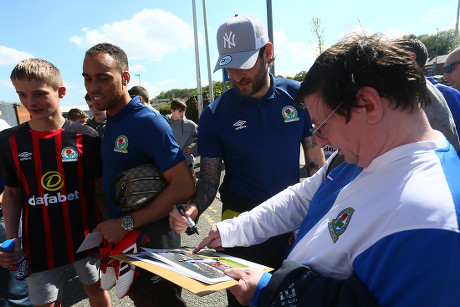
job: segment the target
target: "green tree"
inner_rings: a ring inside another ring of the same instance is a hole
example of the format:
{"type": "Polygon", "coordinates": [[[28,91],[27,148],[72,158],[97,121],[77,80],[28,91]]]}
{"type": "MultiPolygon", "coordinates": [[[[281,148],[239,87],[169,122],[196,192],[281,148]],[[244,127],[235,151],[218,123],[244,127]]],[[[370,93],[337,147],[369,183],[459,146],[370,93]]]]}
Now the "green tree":
{"type": "Polygon", "coordinates": [[[436,55],[436,49],[438,49],[438,55],[442,55],[450,53],[454,49],[459,45],[459,39],[456,35],[454,29],[448,29],[450,30],[441,31],[437,34],[432,35],[428,34],[419,35],[417,38],[424,43],[428,51],[430,59],[436,55]]]}
{"type": "Polygon", "coordinates": [[[275,75],[276,79],[277,78],[291,79],[289,80],[295,79],[293,77],[280,75],[275,75]]]}
{"type": "Polygon", "coordinates": [[[181,98],[187,98],[193,96],[197,94],[197,92],[196,88],[194,89],[172,89],[165,92],[165,91],[160,92],[155,98],[158,99],[168,99],[176,97],[181,98]]]}
{"type": "MultiPolygon", "coordinates": [[[[223,82],[221,81],[213,81],[213,88],[214,100],[223,94],[223,82]]],[[[209,85],[208,85],[202,88],[203,95],[207,95],[209,98],[209,85]]],[[[231,88],[232,86],[231,82],[226,80],[227,90],[231,88]]]]}
{"type": "Polygon", "coordinates": [[[301,82],[303,81],[305,76],[307,72],[305,71],[299,71],[294,77],[288,76],[276,75],[275,77],[299,81],[301,82]]]}
{"type": "Polygon", "coordinates": [[[295,75],[293,79],[301,82],[304,80],[305,76],[307,73],[307,71],[301,71],[295,75]]]}

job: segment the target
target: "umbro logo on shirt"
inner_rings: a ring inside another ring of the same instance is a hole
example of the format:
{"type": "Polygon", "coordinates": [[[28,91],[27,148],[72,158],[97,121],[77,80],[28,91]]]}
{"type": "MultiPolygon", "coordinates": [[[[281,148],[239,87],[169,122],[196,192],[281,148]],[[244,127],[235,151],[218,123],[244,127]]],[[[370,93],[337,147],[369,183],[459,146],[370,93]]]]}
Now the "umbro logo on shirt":
{"type": "Polygon", "coordinates": [[[246,126],[245,123],[247,122],[243,120],[238,120],[238,121],[233,124],[233,125],[235,128],[235,130],[239,130],[247,127],[246,126]]]}
{"type": "Polygon", "coordinates": [[[32,159],[31,155],[32,157],[32,153],[28,152],[23,152],[17,156],[20,158],[20,161],[30,160],[32,159]]]}

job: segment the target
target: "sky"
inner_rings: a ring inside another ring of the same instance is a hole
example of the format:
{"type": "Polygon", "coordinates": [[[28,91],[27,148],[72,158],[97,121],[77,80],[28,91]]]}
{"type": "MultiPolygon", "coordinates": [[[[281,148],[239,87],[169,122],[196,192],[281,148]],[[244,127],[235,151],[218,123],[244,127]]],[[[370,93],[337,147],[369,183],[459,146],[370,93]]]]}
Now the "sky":
{"type": "MultiPolygon", "coordinates": [[[[129,87],[140,84],[148,90],[152,99],[161,92],[176,88],[197,88],[197,79],[192,0],[136,0],[130,1],[112,0],[108,1],[96,0],[59,1],[55,0],[28,0],[14,1],[0,0],[0,19],[3,25],[0,29],[0,101],[18,103],[19,99],[9,77],[14,66],[21,60],[32,57],[44,59],[56,65],[62,74],[67,93],[61,101],[61,106],[66,107],[84,105],[85,90],[81,73],[85,51],[99,42],[109,42],[121,47],[128,54],[131,79],[129,87]]],[[[311,18],[316,17],[321,19],[324,35],[325,47],[329,47],[350,32],[382,33],[389,38],[411,33],[416,35],[429,34],[455,27],[456,21],[458,0],[387,0],[383,1],[365,0],[330,1],[292,0],[272,0],[275,64],[275,74],[292,77],[299,72],[310,68],[317,55],[317,40],[311,30],[311,18]]],[[[209,0],[205,1],[211,73],[217,60],[216,32],[220,25],[235,14],[249,14],[259,17],[267,26],[267,0],[233,0],[229,1],[209,0]]],[[[208,84],[208,61],[206,47],[206,33],[204,24],[203,1],[195,0],[198,43],[200,83],[203,87],[208,84]]],[[[211,75],[214,81],[222,81],[222,70],[211,75]]]]}

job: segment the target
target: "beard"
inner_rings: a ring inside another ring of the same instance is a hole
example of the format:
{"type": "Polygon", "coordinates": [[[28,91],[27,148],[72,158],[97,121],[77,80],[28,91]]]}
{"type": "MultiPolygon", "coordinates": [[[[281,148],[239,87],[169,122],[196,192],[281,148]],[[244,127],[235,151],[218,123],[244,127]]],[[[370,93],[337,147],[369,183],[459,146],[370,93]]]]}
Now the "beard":
{"type": "Polygon", "coordinates": [[[251,87],[239,88],[238,83],[231,80],[232,84],[236,87],[240,95],[244,97],[250,97],[256,93],[257,93],[265,86],[267,82],[267,78],[266,77],[268,73],[268,65],[266,65],[262,62],[259,68],[255,74],[254,78],[250,79],[251,78],[243,78],[240,82],[244,83],[249,82],[253,85],[251,87]]]}

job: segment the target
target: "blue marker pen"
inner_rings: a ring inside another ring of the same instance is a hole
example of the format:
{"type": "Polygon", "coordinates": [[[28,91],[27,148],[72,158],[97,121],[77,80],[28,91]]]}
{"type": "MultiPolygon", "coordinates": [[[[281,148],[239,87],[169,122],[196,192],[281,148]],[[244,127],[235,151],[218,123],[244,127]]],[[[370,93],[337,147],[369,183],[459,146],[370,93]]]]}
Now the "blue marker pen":
{"type": "Polygon", "coordinates": [[[188,224],[191,230],[197,234],[199,234],[198,231],[198,230],[194,222],[190,217],[185,214],[185,210],[182,204],[178,203],[176,206],[178,210],[181,214],[182,216],[186,218],[188,224]]]}

